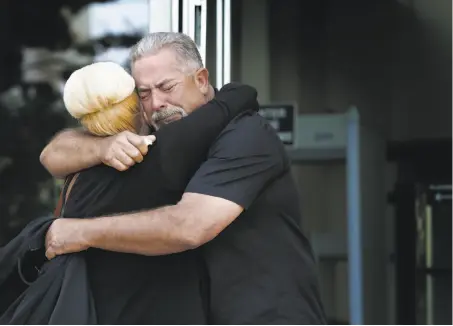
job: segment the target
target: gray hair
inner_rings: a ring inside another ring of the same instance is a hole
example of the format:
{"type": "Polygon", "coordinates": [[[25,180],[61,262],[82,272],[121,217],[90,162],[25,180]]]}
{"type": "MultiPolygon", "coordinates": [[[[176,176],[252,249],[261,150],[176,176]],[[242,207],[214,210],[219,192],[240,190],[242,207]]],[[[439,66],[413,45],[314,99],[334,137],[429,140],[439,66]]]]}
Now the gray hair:
{"type": "Polygon", "coordinates": [[[171,49],[176,53],[178,60],[182,65],[184,70],[190,70],[190,72],[202,68],[203,64],[201,56],[195,43],[189,36],[182,33],[170,32],[154,32],[156,33],[151,33],[143,37],[131,50],[130,60],[132,65],[138,60],[147,55],[157,54],[161,49],[171,49]]]}

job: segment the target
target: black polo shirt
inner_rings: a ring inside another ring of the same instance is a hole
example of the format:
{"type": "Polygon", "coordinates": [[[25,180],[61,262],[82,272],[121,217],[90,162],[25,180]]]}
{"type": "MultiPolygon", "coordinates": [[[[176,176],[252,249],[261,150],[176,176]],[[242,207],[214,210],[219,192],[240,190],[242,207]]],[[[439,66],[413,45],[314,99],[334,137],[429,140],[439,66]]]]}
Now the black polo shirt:
{"type": "Polygon", "coordinates": [[[202,247],[210,278],[210,323],[217,324],[316,324],[325,323],[325,318],[320,298],[316,268],[311,248],[300,228],[301,215],[299,208],[299,196],[290,171],[290,163],[283,145],[270,125],[256,113],[250,113],[234,119],[224,130],[210,149],[208,159],[200,168],[187,187],[186,191],[224,198],[244,207],[245,211],[229,226],[213,240],[202,247]]]}

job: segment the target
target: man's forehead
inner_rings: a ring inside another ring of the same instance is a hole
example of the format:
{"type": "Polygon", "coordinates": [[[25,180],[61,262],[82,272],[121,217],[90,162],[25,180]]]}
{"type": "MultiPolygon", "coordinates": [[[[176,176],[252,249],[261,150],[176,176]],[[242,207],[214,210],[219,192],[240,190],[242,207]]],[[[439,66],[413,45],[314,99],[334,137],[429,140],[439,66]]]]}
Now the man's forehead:
{"type": "Polygon", "coordinates": [[[152,64],[147,64],[136,62],[132,68],[132,75],[135,81],[138,88],[152,88],[161,86],[166,83],[170,82],[176,79],[181,78],[182,73],[180,67],[175,64],[171,62],[162,62],[158,65],[152,64]]]}

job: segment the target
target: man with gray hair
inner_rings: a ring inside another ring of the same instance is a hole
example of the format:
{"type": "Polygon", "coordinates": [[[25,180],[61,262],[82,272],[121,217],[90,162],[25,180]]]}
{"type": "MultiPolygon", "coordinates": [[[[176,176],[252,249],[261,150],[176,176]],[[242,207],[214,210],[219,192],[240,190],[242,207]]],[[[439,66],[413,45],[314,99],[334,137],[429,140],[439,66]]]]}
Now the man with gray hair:
{"type": "MultiPolygon", "coordinates": [[[[321,324],[326,322],[319,294],[316,269],[310,245],[300,229],[300,215],[297,190],[290,171],[290,163],[284,147],[273,129],[258,114],[248,113],[238,117],[227,126],[213,145],[207,158],[190,182],[177,205],[129,214],[81,219],[64,218],[56,220],[49,230],[46,240],[47,255],[50,260],[57,255],[85,250],[91,247],[107,250],[145,255],[171,254],[200,247],[204,258],[209,276],[209,322],[215,324],[321,324]]],[[[215,92],[208,79],[208,71],[204,67],[195,43],[187,35],[176,33],[153,33],[146,36],[133,48],[131,58],[132,72],[144,111],[145,119],[155,128],[159,128],[188,114],[214,97],[215,92]]],[[[41,162],[54,176],[64,176],[95,165],[103,163],[122,171],[142,161],[145,154],[139,151],[142,137],[127,132],[107,138],[95,138],[70,129],[57,135],[41,153],[41,162]]]]}

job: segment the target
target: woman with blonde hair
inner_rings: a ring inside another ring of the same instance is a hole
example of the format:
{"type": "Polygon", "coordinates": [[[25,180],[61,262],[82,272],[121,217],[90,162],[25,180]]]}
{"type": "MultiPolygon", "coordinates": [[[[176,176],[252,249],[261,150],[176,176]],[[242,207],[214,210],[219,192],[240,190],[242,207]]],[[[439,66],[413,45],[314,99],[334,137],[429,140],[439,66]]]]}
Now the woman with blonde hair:
{"type": "MultiPolygon", "coordinates": [[[[149,257],[90,248],[84,252],[59,256],[41,265],[35,261],[33,266],[41,271],[36,280],[14,299],[6,312],[0,318],[0,323],[31,324],[55,323],[60,324],[207,324],[208,280],[203,261],[197,249],[170,255],[149,257]],[[66,302],[75,303],[68,309],[66,302]],[[88,298],[79,298],[83,292],[88,298]],[[49,303],[55,302],[50,310],[49,303]]],[[[89,216],[98,216],[154,208],[177,203],[192,176],[206,158],[209,148],[226,125],[236,116],[245,111],[258,110],[256,90],[248,85],[228,84],[217,93],[215,98],[185,118],[162,127],[155,133],[156,141],[143,161],[122,173],[108,166],[100,165],[80,172],[67,178],[62,194],[63,201],[61,217],[82,218],[89,216]]],[[[146,125],[135,90],[134,80],[123,68],[113,63],[93,63],[74,72],[65,85],[64,100],[67,110],[89,133],[100,136],[109,136],[127,130],[139,133],[146,125]]],[[[0,257],[0,269],[4,267],[0,257]]],[[[40,256],[43,262],[44,252],[40,256]]]]}
{"type": "Polygon", "coordinates": [[[87,129],[91,134],[99,136],[110,136],[126,130],[133,132],[139,131],[143,126],[144,122],[140,114],[139,105],[139,99],[135,89],[135,83],[132,77],[118,64],[111,62],[99,62],[84,67],[73,72],[65,84],[63,99],[67,110],[72,116],[80,121],[81,125],[87,129]]]}

